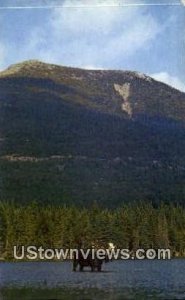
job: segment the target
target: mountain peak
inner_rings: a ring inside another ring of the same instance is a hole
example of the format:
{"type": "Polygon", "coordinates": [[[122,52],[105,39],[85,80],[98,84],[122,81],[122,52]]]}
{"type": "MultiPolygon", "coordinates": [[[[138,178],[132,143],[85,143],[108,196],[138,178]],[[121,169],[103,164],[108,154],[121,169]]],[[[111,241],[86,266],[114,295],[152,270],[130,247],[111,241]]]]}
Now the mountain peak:
{"type": "MultiPolygon", "coordinates": [[[[139,115],[162,116],[177,120],[185,120],[184,114],[185,110],[185,95],[179,91],[174,89],[163,83],[156,81],[152,78],[142,73],[136,71],[122,70],[90,70],[45,63],[38,60],[28,60],[10,66],[4,71],[0,73],[0,78],[7,78],[13,82],[19,79],[27,78],[27,82],[25,94],[33,90],[32,86],[34,82],[29,80],[31,78],[38,81],[36,92],[47,93],[51,94],[60,98],[67,103],[71,103],[81,105],[90,109],[96,109],[103,112],[119,115],[129,118],[134,118],[139,115]],[[50,87],[48,82],[52,83],[50,87]]],[[[22,84],[21,89],[24,89],[22,84]]]]}
{"type": "Polygon", "coordinates": [[[23,62],[10,65],[6,70],[2,71],[0,75],[4,76],[5,75],[12,75],[19,72],[20,71],[25,69],[26,70],[32,68],[36,69],[37,68],[45,66],[46,64],[38,60],[25,60],[27,61],[23,61],[23,62]]]}
{"type": "Polygon", "coordinates": [[[119,74],[124,74],[129,77],[132,78],[137,78],[144,79],[150,82],[152,81],[152,78],[143,73],[135,71],[123,70],[107,70],[93,69],[93,70],[76,67],[72,67],[59,65],[56,64],[46,63],[39,60],[33,59],[29,59],[31,60],[27,60],[10,65],[9,67],[1,72],[0,71],[0,76],[8,75],[12,75],[20,71],[25,70],[35,70],[35,71],[40,69],[49,70],[55,70],[57,69],[58,71],[64,69],[71,71],[79,72],[83,72],[87,74],[87,73],[91,75],[102,75],[110,73],[119,74]]]}
{"type": "Polygon", "coordinates": [[[13,66],[18,65],[33,65],[38,64],[36,65],[40,64],[44,64],[44,62],[34,59],[29,59],[31,60],[26,60],[22,62],[15,64],[11,65],[13,66]]]}
{"type": "Polygon", "coordinates": [[[38,60],[30,59],[32,60],[27,60],[22,62],[13,64],[8,67],[8,68],[1,72],[0,73],[0,77],[12,76],[17,75],[19,76],[20,74],[23,76],[32,76],[37,77],[37,75],[40,76],[48,76],[50,72],[57,72],[65,68],[62,66],[57,65],[53,64],[49,64],[38,60]]]}

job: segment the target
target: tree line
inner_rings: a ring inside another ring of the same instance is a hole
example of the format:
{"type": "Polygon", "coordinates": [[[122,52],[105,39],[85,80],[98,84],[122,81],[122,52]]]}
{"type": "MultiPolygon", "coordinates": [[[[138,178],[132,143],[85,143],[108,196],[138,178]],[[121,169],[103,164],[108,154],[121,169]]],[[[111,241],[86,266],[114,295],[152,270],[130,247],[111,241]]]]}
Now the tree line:
{"type": "Polygon", "coordinates": [[[173,256],[185,256],[185,209],[180,206],[168,205],[162,204],[158,207],[154,207],[151,203],[142,202],[133,204],[124,204],[120,207],[114,210],[102,208],[95,203],[88,208],[84,208],[64,205],[58,206],[47,205],[43,206],[33,202],[25,206],[14,203],[6,202],[0,202],[0,257],[8,260],[13,258],[13,246],[19,247],[23,245],[27,247],[31,245],[39,247],[50,248],[75,248],[81,241],[85,247],[95,242],[102,246],[110,242],[114,243],[119,248],[128,248],[132,250],[139,248],[146,249],[170,248],[173,256]]]}

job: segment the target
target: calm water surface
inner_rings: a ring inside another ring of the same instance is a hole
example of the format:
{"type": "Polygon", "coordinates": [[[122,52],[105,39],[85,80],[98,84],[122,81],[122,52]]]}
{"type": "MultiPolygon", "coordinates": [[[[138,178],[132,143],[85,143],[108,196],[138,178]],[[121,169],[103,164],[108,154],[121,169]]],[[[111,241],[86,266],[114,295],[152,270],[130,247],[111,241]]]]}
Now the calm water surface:
{"type": "Polygon", "coordinates": [[[51,262],[0,263],[0,300],[28,300],[40,299],[51,300],[65,299],[68,300],[82,299],[86,300],[111,299],[115,300],[128,299],[185,299],[185,260],[178,259],[169,261],[116,261],[105,264],[102,273],[86,271],[84,272],[72,272],[72,266],[71,262],[63,262],[59,263],[51,262]]]}

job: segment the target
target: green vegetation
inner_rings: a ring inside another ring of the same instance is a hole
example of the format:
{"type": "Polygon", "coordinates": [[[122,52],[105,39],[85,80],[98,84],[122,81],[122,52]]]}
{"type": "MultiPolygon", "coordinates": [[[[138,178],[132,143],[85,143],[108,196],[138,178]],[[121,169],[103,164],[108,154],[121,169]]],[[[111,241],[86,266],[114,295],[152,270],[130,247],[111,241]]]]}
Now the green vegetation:
{"type": "Polygon", "coordinates": [[[82,240],[87,246],[93,241],[97,242],[102,245],[106,245],[111,241],[119,248],[128,248],[132,250],[139,248],[170,248],[173,254],[177,256],[185,256],[185,209],[179,206],[166,205],[162,204],[156,209],[151,204],[141,203],[130,205],[124,205],[118,209],[113,210],[101,209],[95,202],[89,209],[72,206],[40,206],[35,203],[25,206],[21,206],[11,203],[0,203],[0,215],[1,219],[0,226],[1,248],[1,257],[8,259],[12,259],[13,253],[13,246],[29,245],[42,246],[45,248],[72,248],[77,247],[77,243],[82,240]]]}
{"type": "Polygon", "coordinates": [[[123,203],[131,203],[142,199],[158,206],[160,202],[169,203],[178,203],[183,206],[185,202],[185,186],[184,169],[182,164],[177,165],[163,161],[149,161],[145,160],[139,161],[137,159],[129,157],[105,158],[91,158],[84,156],[65,155],[58,157],[48,157],[43,158],[35,157],[21,157],[11,156],[0,160],[0,171],[2,180],[0,182],[0,201],[14,201],[21,204],[29,204],[33,199],[40,204],[65,205],[63,204],[88,207],[95,199],[101,207],[108,208],[114,208],[118,207],[123,203]]]}
{"type": "Polygon", "coordinates": [[[14,201],[23,204],[28,203],[33,200],[40,203],[61,204],[71,204],[88,206],[94,199],[103,207],[114,208],[120,206],[124,202],[139,201],[143,199],[157,205],[161,202],[185,204],[185,129],[184,125],[185,107],[184,94],[166,85],[135,72],[109,71],[91,71],[44,64],[36,61],[29,61],[24,63],[13,66],[0,74],[0,176],[0,200],[14,201]],[[132,117],[122,110],[123,98],[115,89],[115,85],[130,84],[130,96],[128,100],[132,110],[132,117]]]}

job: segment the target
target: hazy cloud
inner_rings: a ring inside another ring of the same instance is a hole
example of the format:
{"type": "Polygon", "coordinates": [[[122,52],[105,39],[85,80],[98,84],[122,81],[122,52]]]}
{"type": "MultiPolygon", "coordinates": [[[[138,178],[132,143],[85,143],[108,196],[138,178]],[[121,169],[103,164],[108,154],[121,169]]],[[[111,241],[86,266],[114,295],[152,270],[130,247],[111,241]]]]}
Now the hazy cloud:
{"type": "MultiPolygon", "coordinates": [[[[94,8],[90,7],[82,8],[74,8],[67,11],[64,9],[55,9],[52,15],[51,25],[53,29],[53,34],[57,42],[53,48],[55,53],[59,60],[63,58],[68,64],[77,65],[82,67],[90,64],[97,67],[101,67],[102,64],[108,67],[115,60],[120,60],[125,57],[133,55],[136,51],[140,50],[144,47],[148,47],[150,42],[155,39],[157,34],[161,33],[162,29],[156,20],[145,8],[141,9],[136,7],[126,7],[122,8],[118,7],[113,8],[108,6],[103,7],[103,4],[107,1],[101,1],[102,7],[94,8]],[[60,45],[59,50],[57,45],[60,45]]],[[[64,5],[70,5],[71,1],[65,1],[64,5]]]]}
{"type": "MultiPolygon", "coordinates": [[[[125,59],[132,56],[138,51],[151,46],[150,43],[155,40],[156,36],[162,32],[162,28],[156,19],[150,14],[146,8],[130,7],[109,7],[107,1],[101,1],[102,6],[96,7],[88,7],[80,8],[76,7],[70,8],[66,8],[66,6],[74,5],[78,2],[68,0],[63,2],[64,9],[53,9],[50,14],[46,26],[35,28],[29,33],[27,42],[23,45],[19,56],[22,56],[22,59],[33,58],[37,58],[49,62],[80,67],[93,66],[93,68],[112,68],[113,65],[119,65],[125,59]]],[[[100,3],[98,0],[92,3],[95,4],[100,3]]],[[[81,1],[83,4],[88,2],[81,1]]]]}
{"type": "Polygon", "coordinates": [[[172,76],[166,72],[161,72],[159,73],[153,74],[150,76],[157,80],[165,83],[175,88],[184,92],[185,92],[185,83],[184,83],[178,78],[174,76],[172,76]]]}
{"type": "MultiPolygon", "coordinates": [[[[131,3],[131,0],[65,0],[53,0],[52,3],[59,4],[63,8],[55,8],[47,10],[32,10],[8,11],[4,16],[1,28],[2,32],[1,39],[2,44],[6,45],[6,52],[4,46],[0,44],[0,67],[10,64],[29,59],[38,59],[50,63],[93,69],[127,69],[139,71],[147,73],[154,73],[161,69],[166,71],[154,75],[158,79],[173,85],[178,88],[182,89],[184,85],[179,79],[171,76],[168,73],[172,74],[177,64],[176,51],[179,46],[176,24],[180,24],[180,29],[184,28],[184,18],[180,17],[178,12],[171,9],[144,7],[123,7],[117,5],[123,2],[131,3]],[[13,32],[9,22],[9,17],[15,26],[13,32]],[[114,2],[117,6],[111,6],[114,2]]],[[[44,4],[50,4],[51,1],[45,0],[44,4]]],[[[32,0],[28,2],[34,4],[36,0],[32,0]]],[[[135,3],[141,0],[132,0],[135,3]]],[[[40,4],[40,0],[36,1],[40,4]]]]}
{"type": "Polygon", "coordinates": [[[6,51],[5,52],[5,47],[0,41],[0,70],[2,70],[5,59],[5,55],[6,51]]]}

